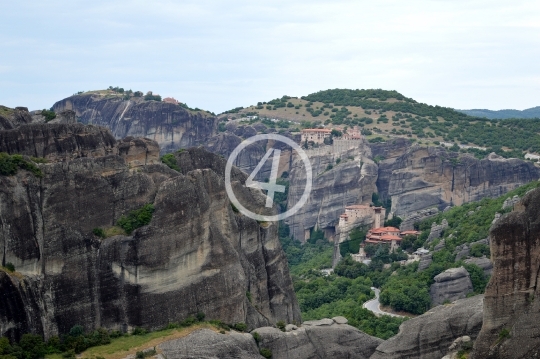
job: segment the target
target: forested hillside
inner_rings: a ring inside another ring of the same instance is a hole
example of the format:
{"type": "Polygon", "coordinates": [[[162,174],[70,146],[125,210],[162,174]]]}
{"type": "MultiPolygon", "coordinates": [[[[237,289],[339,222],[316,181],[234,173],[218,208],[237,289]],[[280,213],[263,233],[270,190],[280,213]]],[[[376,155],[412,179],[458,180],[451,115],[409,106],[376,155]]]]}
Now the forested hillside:
{"type": "MultiPolygon", "coordinates": [[[[421,232],[418,238],[406,237],[397,253],[391,255],[382,247],[372,253],[371,263],[367,265],[353,261],[350,255],[346,255],[337,266],[332,275],[324,275],[320,269],[330,268],[333,246],[323,239],[322,232],[314,231],[309,241],[303,245],[290,239],[287,227],[282,225],[280,229],[280,238],[288,259],[295,288],[304,320],[318,319],[340,315],[347,317],[351,324],[368,333],[385,339],[396,333],[403,319],[385,316],[378,318],[367,310],[362,308],[362,304],[373,297],[371,286],[381,288],[380,302],[394,310],[419,315],[431,308],[429,291],[435,276],[450,268],[465,267],[471,278],[474,291],[471,295],[483,293],[489,280],[482,269],[474,264],[465,262],[464,258],[456,259],[458,246],[470,244],[470,257],[489,256],[489,246],[482,244],[471,244],[487,237],[491,225],[497,212],[502,215],[511,211],[512,205],[502,209],[504,201],[517,196],[522,197],[525,193],[539,186],[540,182],[535,181],[495,199],[486,199],[455,207],[432,218],[420,222],[415,225],[421,232]],[[423,246],[429,248],[432,254],[432,262],[423,271],[418,271],[419,262],[401,266],[402,253],[410,253],[423,246]],[[439,224],[444,220],[448,221],[448,227],[441,233],[441,237],[426,244],[433,223],[439,224]]],[[[354,236],[355,248],[359,239],[354,236]]],[[[342,247],[348,248],[348,243],[343,243],[342,247]]],[[[357,229],[356,234],[366,233],[357,229]]]]}
{"type": "Polygon", "coordinates": [[[245,116],[260,116],[251,123],[262,121],[269,128],[296,130],[323,125],[335,127],[361,125],[364,134],[371,138],[407,137],[422,143],[438,144],[445,142],[459,145],[483,147],[482,153],[495,152],[506,157],[523,157],[526,152],[540,153],[540,119],[524,119],[490,120],[484,117],[473,117],[453,109],[419,103],[395,91],[334,89],[322,91],[298,98],[287,96],[244,108],[239,107],[227,112],[220,118],[241,118],[245,116]],[[276,122],[265,120],[265,118],[287,120],[276,122]]]}

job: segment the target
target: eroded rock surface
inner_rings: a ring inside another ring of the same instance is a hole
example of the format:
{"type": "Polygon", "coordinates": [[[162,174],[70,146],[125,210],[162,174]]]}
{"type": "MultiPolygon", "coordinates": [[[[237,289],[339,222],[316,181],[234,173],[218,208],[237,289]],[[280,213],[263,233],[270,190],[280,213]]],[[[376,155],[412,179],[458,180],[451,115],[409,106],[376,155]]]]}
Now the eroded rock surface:
{"type": "Polygon", "coordinates": [[[469,298],[459,300],[451,304],[435,307],[422,315],[404,322],[400,327],[399,334],[385,341],[377,347],[376,352],[369,358],[374,359],[440,359],[449,352],[449,348],[456,339],[463,336],[469,336],[472,340],[476,339],[482,325],[483,294],[469,298]]]}
{"type": "Polygon", "coordinates": [[[514,359],[537,358],[540,354],[540,294],[538,285],[540,261],[540,189],[536,189],[524,196],[522,200],[516,204],[513,212],[502,217],[492,226],[490,233],[490,246],[493,263],[493,274],[485,292],[484,323],[480,334],[475,344],[473,358],[478,359],[495,358],[514,359]]]}
{"type": "Polygon", "coordinates": [[[180,148],[185,148],[202,144],[209,138],[217,133],[217,118],[203,111],[190,111],[176,104],[154,101],[145,101],[141,98],[132,98],[128,100],[124,100],[118,97],[109,97],[95,93],[86,93],[78,95],[74,95],[58,102],[53,105],[53,110],[59,113],[66,110],[74,111],[79,121],[84,124],[93,124],[109,128],[114,136],[118,139],[130,136],[135,137],[146,137],[158,142],[162,153],[171,152],[180,148]]]}
{"type": "Polygon", "coordinates": [[[448,301],[449,302],[456,301],[454,300],[465,298],[468,294],[473,292],[473,288],[469,273],[463,266],[458,268],[451,268],[441,273],[434,277],[435,283],[432,284],[430,290],[432,305],[438,305],[448,301]]]}
{"type": "MultiPolygon", "coordinates": [[[[191,149],[178,154],[181,174],[157,162],[157,146],[153,140],[131,138],[118,142],[106,129],[65,124],[49,125],[21,125],[17,137],[39,126],[48,131],[80,127],[85,139],[93,133],[102,134],[118,154],[72,158],[66,155],[65,161],[37,164],[44,175],[41,179],[22,169],[14,176],[0,176],[0,249],[3,264],[14,263],[16,274],[2,273],[0,293],[0,308],[11,308],[8,312],[0,310],[0,334],[16,337],[27,331],[51,336],[66,332],[77,323],[88,330],[99,327],[118,329],[138,327],[156,329],[203,311],[208,319],[218,319],[228,323],[246,322],[250,328],[272,324],[279,320],[301,323],[300,314],[285,258],[278,239],[276,225],[259,223],[232,210],[223,181],[225,160],[200,148],[191,149]],[[130,235],[119,235],[102,239],[93,234],[95,228],[110,229],[122,215],[151,202],[156,208],[150,224],[136,230],[130,235]],[[11,313],[22,306],[15,319],[11,313]]],[[[234,168],[232,177],[234,191],[243,202],[263,204],[266,198],[260,191],[244,188],[245,174],[234,168]]],[[[28,148],[38,148],[45,157],[54,153],[39,142],[27,140],[28,148]]],[[[89,151],[101,151],[103,141],[83,142],[89,151]]],[[[63,143],[77,143],[78,133],[71,134],[67,131],[63,143]]],[[[6,140],[9,130],[1,132],[1,144],[12,143],[6,140]]]]}

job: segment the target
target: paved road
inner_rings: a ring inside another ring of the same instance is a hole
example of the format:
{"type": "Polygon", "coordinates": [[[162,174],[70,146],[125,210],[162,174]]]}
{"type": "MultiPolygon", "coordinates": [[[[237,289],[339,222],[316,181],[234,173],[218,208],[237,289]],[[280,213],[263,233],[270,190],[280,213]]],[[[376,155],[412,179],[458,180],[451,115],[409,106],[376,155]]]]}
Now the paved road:
{"type": "Polygon", "coordinates": [[[380,290],[374,287],[370,287],[375,293],[375,298],[371,300],[364,303],[363,307],[371,311],[378,316],[381,315],[387,315],[397,317],[404,317],[402,316],[382,311],[380,308],[379,298],[380,290]]]}

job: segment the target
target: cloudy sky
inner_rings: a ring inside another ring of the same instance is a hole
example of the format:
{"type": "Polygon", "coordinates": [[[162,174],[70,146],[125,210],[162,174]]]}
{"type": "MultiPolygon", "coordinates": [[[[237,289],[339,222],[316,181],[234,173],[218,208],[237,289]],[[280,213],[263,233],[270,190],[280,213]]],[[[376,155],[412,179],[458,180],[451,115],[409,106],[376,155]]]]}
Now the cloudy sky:
{"type": "Polygon", "coordinates": [[[456,108],[523,109],[540,105],[540,1],[456,0],[409,0],[347,1],[333,0],[243,1],[165,1],[122,1],[50,1],[2,1],[0,8],[0,104],[41,109],[78,91],[106,88],[110,85],[175,97],[191,106],[218,112],[286,95],[300,96],[328,88],[379,88],[398,91],[421,102],[456,108]]]}

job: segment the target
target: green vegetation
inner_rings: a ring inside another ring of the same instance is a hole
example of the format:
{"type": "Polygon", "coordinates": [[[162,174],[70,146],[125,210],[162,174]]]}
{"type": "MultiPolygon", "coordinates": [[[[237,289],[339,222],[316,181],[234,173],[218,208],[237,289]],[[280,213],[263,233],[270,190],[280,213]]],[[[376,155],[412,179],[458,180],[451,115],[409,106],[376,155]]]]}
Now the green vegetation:
{"type": "Polygon", "coordinates": [[[105,230],[104,230],[101,228],[94,228],[93,230],[93,234],[103,239],[107,237],[106,236],[105,230]]]}
{"type": "Polygon", "coordinates": [[[153,91],[148,91],[146,95],[144,96],[144,100],[149,101],[156,101],[160,102],[162,99],[160,95],[155,95],[151,92],[153,91]]]}
{"type": "Polygon", "coordinates": [[[178,166],[176,158],[174,154],[172,153],[168,153],[161,157],[161,161],[170,168],[176,171],[180,172],[180,167],[178,166]]]}
{"type": "Polygon", "coordinates": [[[33,160],[39,161],[41,159],[32,158],[28,159],[18,154],[10,155],[1,151],[0,156],[0,175],[8,176],[15,175],[19,169],[26,170],[32,173],[37,177],[42,177],[43,175],[42,171],[36,166],[33,160]]]}
{"type": "Polygon", "coordinates": [[[54,111],[50,110],[43,109],[41,113],[41,115],[45,117],[45,122],[48,122],[56,118],[56,114],[54,111]]]}
{"type": "Polygon", "coordinates": [[[154,209],[153,204],[147,204],[142,207],[136,210],[134,210],[128,213],[127,216],[123,216],[117,221],[117,225],[123,229],[129,235],[136,229],[146,225],[150,223],[154,209]]]}
{"type": "MultiPolygon", "coordinates": [[[[349,320],[349,324],[358,328],[371,335],[386,339],[396,334],[400,325],[404,319],[386,316],[379,318],[367,309],[362,308],[362,304],[375,296],[369,287],[379,285],[383,276],[390,276],[390,272],[372,271],[364,264],[353,261],[348,255],[336,268],[334,274],[326,276],[319,270],[331,267],[333,249],[333,245],[323,238],[323,232],[319,230],[313,230],[307,242],[303,245],[289,237],[289,228],[281,222],[279,232],[281,242],[287,256],[294,286],[300,306],[304,320],[320,319],[325,317],[344,316],[349,320]],[[370,277],[366,276],[370,272],[370,277]]],[[[352,235],[353,241],[357,242],[361,235],[357,233],[352,235]]]]}
{"type": "Polygon", "coordinates": [[[5,266],[5,270],[6,269],[10,272],[15,272],[15,267],[13,263],[9,262],[7,262],[5,266]]]}
{"type": "Polygon", "coordinates": [[[268,359],[272,358],[272,353],[270,349],[266,348],[261,348],[259,352],[260,352],[261,356],[268,359]]]}

